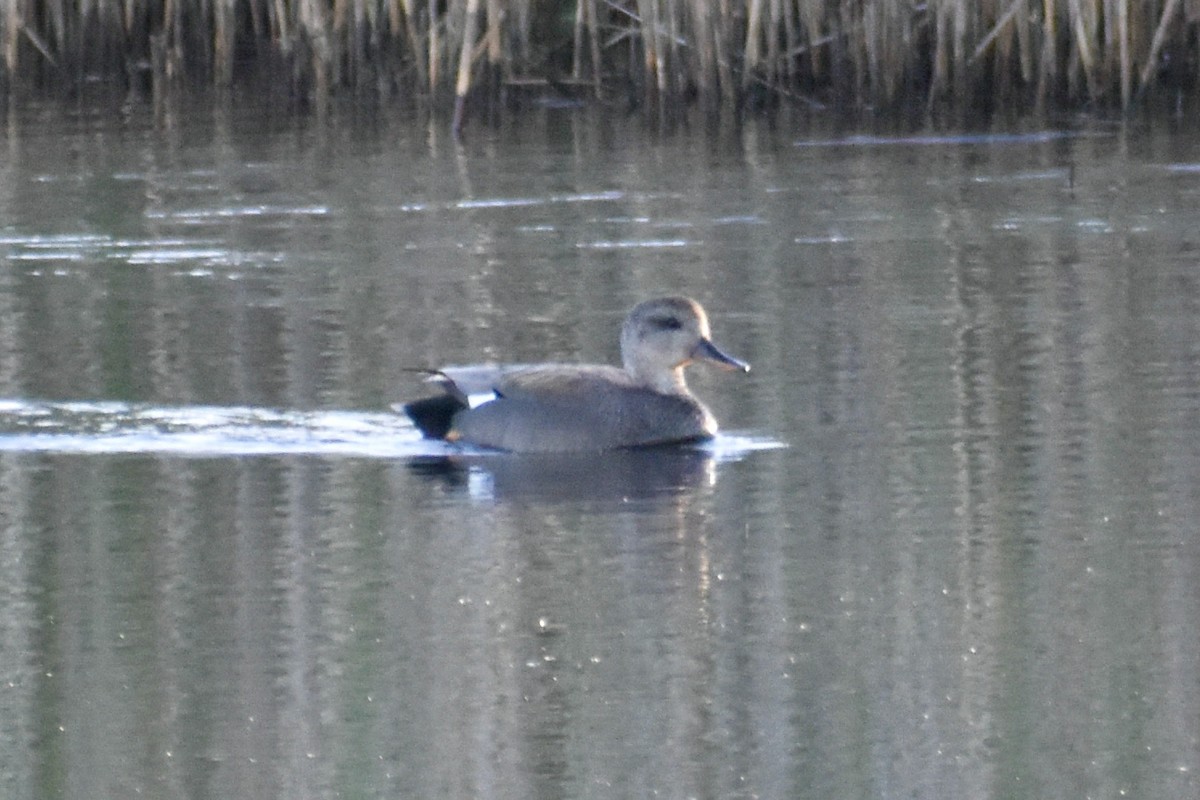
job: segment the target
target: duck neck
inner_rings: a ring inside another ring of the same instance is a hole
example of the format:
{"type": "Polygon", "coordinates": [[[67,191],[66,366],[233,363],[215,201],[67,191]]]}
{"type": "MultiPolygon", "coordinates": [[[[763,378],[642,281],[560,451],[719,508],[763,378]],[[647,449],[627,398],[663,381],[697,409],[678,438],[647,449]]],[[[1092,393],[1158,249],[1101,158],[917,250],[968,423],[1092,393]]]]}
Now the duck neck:
{"type": "Polygon", "coordinates": [[[625,368],[638,384],[663,394],[688,394],[688,388],[685,381],[684,368],[680,366],[664,370],[660,366],[657,370],[635,360],[625,362],[625,368]]]}

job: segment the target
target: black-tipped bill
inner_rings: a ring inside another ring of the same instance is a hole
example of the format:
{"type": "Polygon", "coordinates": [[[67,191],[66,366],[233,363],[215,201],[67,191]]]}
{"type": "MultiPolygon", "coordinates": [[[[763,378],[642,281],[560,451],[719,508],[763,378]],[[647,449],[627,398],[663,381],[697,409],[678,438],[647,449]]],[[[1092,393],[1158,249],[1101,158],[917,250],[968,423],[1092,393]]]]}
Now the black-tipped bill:
{"type": "Polygon", "coordinates": [[[751,369],[750,364],[720,351],[709,339],[701,339],[693,354],[694,358],[707,360],[718,364],[730,369],[736,369],[747,373],[751,369]]]}

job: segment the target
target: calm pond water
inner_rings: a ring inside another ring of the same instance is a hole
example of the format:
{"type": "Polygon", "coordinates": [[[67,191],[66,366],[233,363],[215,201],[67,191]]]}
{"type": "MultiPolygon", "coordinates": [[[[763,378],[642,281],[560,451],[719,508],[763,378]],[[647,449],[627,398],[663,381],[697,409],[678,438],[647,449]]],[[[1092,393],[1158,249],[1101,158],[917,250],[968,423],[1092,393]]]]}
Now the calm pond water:
{"type": "Polygon", "coordinates": [[[10,112],[0,147],[0,796],[210,798],[446,797],[1180,798],[1200,795],[1200,138],[1163,124],[1083,122],[978,135],[880,135],[755,123],[737,131],[650,133],[635,122],[559,109],[493,131],[477,127],[459,148],[438,129],[369,117],[300,122],[235,112],[31,108],[10,112]],[[708,306],[718,343],[755,366],[749,375],[691,371],[726,432],[710,449],[560,459],[448,454],[422,441],[389,405],[424,392],[414,367],[485,360],[615,360],[617,325],[633,303],[664,291],[692,294],[708,306]]]}

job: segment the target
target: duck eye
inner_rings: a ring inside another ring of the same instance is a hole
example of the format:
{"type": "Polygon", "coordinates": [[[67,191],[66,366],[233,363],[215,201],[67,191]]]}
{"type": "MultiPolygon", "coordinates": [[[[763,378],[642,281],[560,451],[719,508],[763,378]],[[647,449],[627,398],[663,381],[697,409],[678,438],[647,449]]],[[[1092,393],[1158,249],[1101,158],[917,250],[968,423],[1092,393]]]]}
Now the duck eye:
{"type": "Polygon", "coordinates": [[[683,324],[681,320],[674,316],[669,316],[654,320],[656,327],[663,330],[678,330],[682,328],[683,324]]]}

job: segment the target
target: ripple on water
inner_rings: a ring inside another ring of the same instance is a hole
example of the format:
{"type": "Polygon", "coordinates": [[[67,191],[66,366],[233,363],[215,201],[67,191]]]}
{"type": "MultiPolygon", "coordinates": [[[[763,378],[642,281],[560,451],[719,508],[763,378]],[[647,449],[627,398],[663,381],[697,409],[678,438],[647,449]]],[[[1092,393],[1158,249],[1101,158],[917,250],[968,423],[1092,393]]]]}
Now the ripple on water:
{"type": "MultiPolygon", "coordinates": [[[[285,257],[279,252],[241,251],[227,248],[217,239],[198,238],[126,239],[90,234],[23,235],[10,233],[0,237],[0,247],[8,246],[4,256],[9,261],[35,264],[68,262],[72,264],[119,263],[141,266],[162,266],[194,264],[199,268],[242,266],[279,262],[285,257]]],[[[185,274],[194,275],[194,270],[186,270],[185,274]]],[[[50,274],[60,275],[65,273],[56,271],[50,274]]]]}
{"type": "MultiPolygon", "coordinates": [[[[53,403],[6,399],[0,401],[0,451],[19,452],[100,453],[155,453],[198,456],[302,454],[385,458],[460,455],[486,455],[490,453],[423,439],[403,414],[345,410],[310,411],[230,406],[146,406],[107,401],[53,403]]],[[[729,433],[698,446],[718,460],[735,460],[755,451],[785,446],[776,440],[748,433],[729,433]]]]}

